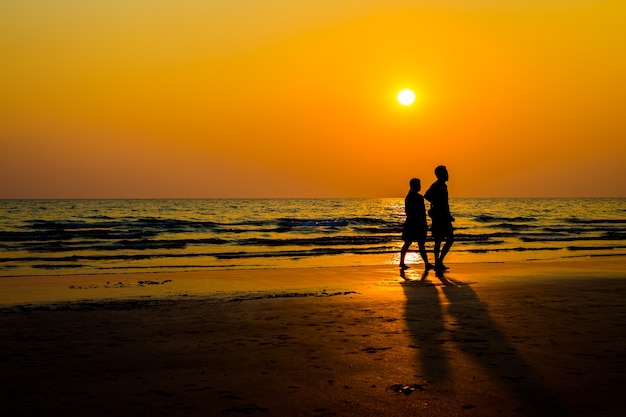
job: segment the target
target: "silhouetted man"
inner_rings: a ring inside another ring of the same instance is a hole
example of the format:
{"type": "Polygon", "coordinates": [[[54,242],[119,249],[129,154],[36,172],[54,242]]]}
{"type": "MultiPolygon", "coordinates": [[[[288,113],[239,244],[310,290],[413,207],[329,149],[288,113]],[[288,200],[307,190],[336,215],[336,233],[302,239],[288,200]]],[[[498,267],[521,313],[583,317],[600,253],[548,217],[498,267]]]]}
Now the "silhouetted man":
{"type": "Polygon", "coordinates": [[[445,166],[438,166],[435,170],[437,181],[433,183],[423,196],[431,203],[431,207],[428,213],[432,220],[432,234],[434,242],[435,271],[442,272],[448,269],[443,262],[454,241],[454,236],[452,223],[455,219],[450,212],[447,187],[446,182],[449,178],[448,172],[445,166]],[[444,240],[446,241],[443,247],[441,245],[444,240]]]}

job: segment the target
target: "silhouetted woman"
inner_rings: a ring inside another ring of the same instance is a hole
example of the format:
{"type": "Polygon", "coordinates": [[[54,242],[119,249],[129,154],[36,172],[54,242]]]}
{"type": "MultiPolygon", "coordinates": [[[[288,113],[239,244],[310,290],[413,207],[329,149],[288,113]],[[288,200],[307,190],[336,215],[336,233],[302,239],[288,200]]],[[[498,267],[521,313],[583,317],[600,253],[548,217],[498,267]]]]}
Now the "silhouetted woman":
{"type": "Polygon", "coordinates": [[[421,181],[417,178],[410,179],[410,189],[405,199],[405,205],[406,219],[403,230],[402,238],[405,242],[401,250],[400,261],[400,269],[406,269],[410,268],[405,263],[405,257],[410,245],[414,242],[418,243],[419,252],[425,264],[427,270],[433,267],[428,261],[425,245],[428,227],[427,224],[424,197],[419,192],[421,189],[421,181]]]}

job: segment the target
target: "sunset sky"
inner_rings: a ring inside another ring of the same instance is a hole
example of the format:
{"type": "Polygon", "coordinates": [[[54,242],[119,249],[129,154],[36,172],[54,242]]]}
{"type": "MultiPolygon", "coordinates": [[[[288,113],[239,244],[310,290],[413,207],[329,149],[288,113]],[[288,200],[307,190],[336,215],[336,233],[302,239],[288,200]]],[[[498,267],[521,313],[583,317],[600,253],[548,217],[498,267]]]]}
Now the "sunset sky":
{"type": "Polygon", "coordinates": [[[452,197],[626,197],[626,2],[594,0],[179,0],[3,0],[0,4],[0,198],[404,197],[411,177],[420,177],[425,188],[434,180],[433,168],[444,163],[450,171],[449,189],[452,197]],[[411,88],[418,98],[411,106],[401,106],[395,96],[403,88],[411,88]]]}

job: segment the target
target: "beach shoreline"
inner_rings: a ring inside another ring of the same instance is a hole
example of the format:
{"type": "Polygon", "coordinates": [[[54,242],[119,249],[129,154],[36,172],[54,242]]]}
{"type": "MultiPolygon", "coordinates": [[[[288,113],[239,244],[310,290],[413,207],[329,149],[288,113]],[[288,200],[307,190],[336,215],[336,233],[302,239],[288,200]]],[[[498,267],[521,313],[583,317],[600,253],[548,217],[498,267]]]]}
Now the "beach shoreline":
{"type": "Polygon", "coordinates": [[[623,386],[626,381],[626,305],[626,264],[619,258],[570,262],[533,262],[512,264],[458,264],[441,278],[430,272],[425,278],[418,265],[408,270],[404,280],[395,266],[223,271],[70,277],[33,292],[46,279],[35,277],[0,280],[0,354],[3,366],[0,388],[4,408],[15,415],[134,415],[151,413],[165,415],[441,416],[624,415],[623,386]]]}
{"type": "MultiPolygon", "coordinates": [[[[372,265],[278,268],[243,268],[196,271],[175,271],[55,275],[9,276],[0,278],[0,306],[72,302],[76,303],[107,300],[216,298],[233,296],[239,293],[260,293],[276,291],[352,291],[374,287],[379,288],[379,284],[403,282],[402,272],[393,264],[372,265]]],[[[451,264],[452,269],[443,275],[462,283],[482,283],[503,279],[509,282],[529,279],[540,280],[567,279],[584,270],[586,277],[626,277],[626,256],[611,256],[595,258],[577,258],[566,260],[543,260],[519,262],[470,263],[451,264]]],[[[423,265],[419,262],[406,271],[406,280],[438,280],[434,271],[424,274],[423,265]]]]}

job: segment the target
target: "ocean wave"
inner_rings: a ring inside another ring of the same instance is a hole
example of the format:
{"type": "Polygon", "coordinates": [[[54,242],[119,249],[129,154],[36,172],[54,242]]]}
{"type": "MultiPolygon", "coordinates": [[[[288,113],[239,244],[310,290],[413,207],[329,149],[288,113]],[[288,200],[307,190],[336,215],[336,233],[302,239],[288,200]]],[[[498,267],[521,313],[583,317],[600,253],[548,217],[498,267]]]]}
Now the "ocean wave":
{"type": "MultiPolygon", "coordinates": [[[[218,200],[0,201],[0,269],[9,273],[27,275],[33,268],[56,273],[80,269],[91,272],[106,268],[168,268],[183,265],[212,267],[216,265],[270,265],[262,259],[282,258],[293,259],[313,257],[336,256],[358,254],[397,254],[402,244],[401,235],[405,218],[403,199],[276,200],[218,200]]],[[[554,251],[556,258],[568,252],[581,256],[611,252],[623,253],[626,239],[624,200],[488,200],[452,200],[451,205],[455,218],[455,243],[451,255],[498,253],[509,259],[533,259],[548,251],[554,251]],[[606,218],[595,217],[597,212],[606,218]],[[535,210],[540,202],[542,210],[535,210]]],[[[427,249],[432,251],[432,237],[430,232],[427,239],[427,249]]]]}
{"type": "Polygon", "coordinates": [[[575,246],[567,246],[566,249],[572,251],[609,251],[626,249],[626,245],[594,246],[585,246],[577,245],[575,246]]]}
{"type": "Polygon", "coordinates": [[[529,236],[520,236],[519,239],[525,242],[557,242],[588,241],[619,241],[626,240],[626,233],[608,233],[594,236],[573,236],[565,234],[558,235],[552,234],[529,236]]]}
{"type": "Polygon", "coordinates": [[[507,217],[487,215],[479,215],[474,218],[475,221],[482,223],[504,223],[515,222],[517,223],[536,222],[538,218],[532,217],[525,217],[521,216],[511,217],[507,217]]]}
{"type": "Polygon", "coordinates": [[[527,230],[532,229],[537,227],[533,225],[525,224],[510,223],[506,222],[508,223],[498,223],[490,224],[488,227],[490,228],[505,229],[517,231],[522,230],[527,230]]]}
{"type": "MultiPolygon", "coordinates": [[[[93,267],[88,262],[94,262],[101,266],[97,268],[122,268],[126,269],[137,268],[150,268],[150,266],[133,264],[118,265],[111,262],[121,262],[148,261],[154,259],[169,259],[192,258],[206,259],[206,263],[183,265],[170,265],[169,268],[206,268],[219,266],[211,262],[211,259],[222,260],[282,258],[297,259],[316,257],[350,255],[376,255],[397,253],[398,249],[396,246],[379,246],[377,247],[353,248],[340,248],[330,247],[305,250],[285,250],[252,252],[247,251],[222,252],[213,254],[199,253],[178,254],[172,253],[152,253],[127,255],[123,254],[76,256],[53,258],[43,258],[31,257],[14,259],[15,262],[28,262],[32,268],[54,270],[68,268],[76,269],[93,267]],[[107,264],[101,264],[104,260],[107,264]]],[[[552,252],[565,249],[571,251],[585,251],[600,252],[626,249],[626,245],[620,246],[587,246],[547,247],[532,248],[521,246],[486,248],[471,247],[467,248],[457,247],[455,251],[462,253],[484,254],[495,253],[499,254],[521,252],[552,252]]],[[[3,269],[15,268],[14,264],[9,265],[3,265],[3,269]]],[[[160,264],[157,268],[166,268],[166,264],[160,264]]]]}
{"type": "Polygon", "coordinates": [[[18,232],[8,231],[10,232],[0,232],[0,242],[22,242],[37,241],[41,242],[48,241],[65,241],[81,239],[96,239],[103,240],[126,239],[134,239],[150,237],[154,237],[158,234],[147,230],[135,231],[120,231],[97,229],[67,229],[63,230],[42,230],[18,232]]]}
{"type": "Polygon", "coordinates": [[[347,226],[349,222],[345,219],[294,219],[281,222],[284,226],[289,227],[330,227],[347,226]]]}
{"type": "Polygon", "coordinates": [[[626,219],[593,219],[585,218],[570,217],[562,220],[567,223],[582,224],[622,224],[626,225],[626,219]]]}

